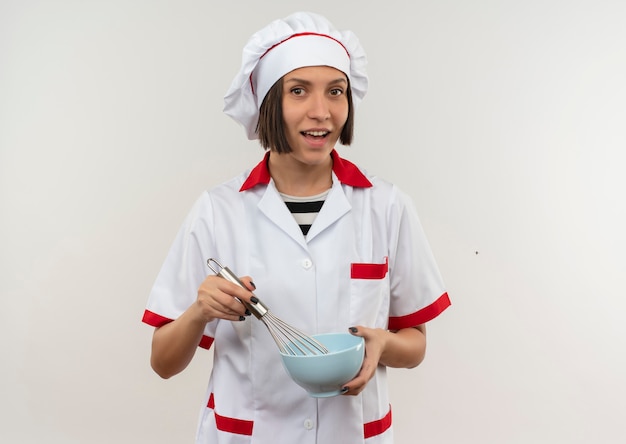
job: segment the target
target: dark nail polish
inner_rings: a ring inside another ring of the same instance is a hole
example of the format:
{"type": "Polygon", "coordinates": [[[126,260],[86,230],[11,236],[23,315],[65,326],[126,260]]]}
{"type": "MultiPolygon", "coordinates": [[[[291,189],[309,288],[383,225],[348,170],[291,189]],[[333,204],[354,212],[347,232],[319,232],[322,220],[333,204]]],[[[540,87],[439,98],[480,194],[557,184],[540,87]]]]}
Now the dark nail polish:
{"type": "Polygon", "coordinates": [[[256,289],[256,286],[253,281],[250,281],[250,285],[255,289],[256,289]]]}
{"type": "Polygon", "coordinates": [[[240,321],[244,321],[246,318],[244,316],[240,316],[239,319],[240,321]]]}
{"type": "Polygon", "coordinates": [[[349,391],[349,387],[344,387],[341,389],[341,393],[345,393],[349,391]]]}
{"type": "Polygon", "coordinates": [[[248,316],[252,315],[251,314],[250,310],[246,309],[245,311],[245,315],[248,316]]]}
{"type": "Polygon", "coordinates": [[[250,299],[250,300],[253,304],[257,304],[259,302],[258,298],[257,298],[254,296],[253,295],[250,299]]]}
{"type": "Polygon", "coordinates": [[[354,333],[358,333],[358,329],[355,327],[351,327],[349,328],[350,332],[354,333]]]}

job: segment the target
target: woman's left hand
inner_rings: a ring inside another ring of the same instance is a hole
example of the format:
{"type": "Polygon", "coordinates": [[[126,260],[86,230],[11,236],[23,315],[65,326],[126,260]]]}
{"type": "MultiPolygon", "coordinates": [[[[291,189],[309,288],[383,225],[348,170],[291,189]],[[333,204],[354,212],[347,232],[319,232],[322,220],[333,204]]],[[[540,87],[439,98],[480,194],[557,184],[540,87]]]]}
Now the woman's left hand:
{"type": "Polygon", "coordinates": [[[360,371],[356,377],[343,386],[342,394],[349,395],[358,395],[364,389],[366,385],[373,377],[379,364],[380,359],[385,347],[385,337],[388,332],[381,329],[374,329],[361,326],[349,328],[350,333],[356,336],[363,337],[365,341],[365,353],[363,363],[360,371]]]}
{"type": "Polygon", "coordinates": [[[341,393],[345,395],[357,395],[362,392],[369,381],[374,375],[379,365],[401,368],[412,368],[418,365],[424,359],[426,344],[426,332],[424,324],[414,327],[406,328],[396,331],[390,331],[377,328],[370,328],[362,326],[350,327],[350,333],[356,336],[363,337],[365,341],[365,354],[361,370],[354,379],[345,383],[341,393]]]}

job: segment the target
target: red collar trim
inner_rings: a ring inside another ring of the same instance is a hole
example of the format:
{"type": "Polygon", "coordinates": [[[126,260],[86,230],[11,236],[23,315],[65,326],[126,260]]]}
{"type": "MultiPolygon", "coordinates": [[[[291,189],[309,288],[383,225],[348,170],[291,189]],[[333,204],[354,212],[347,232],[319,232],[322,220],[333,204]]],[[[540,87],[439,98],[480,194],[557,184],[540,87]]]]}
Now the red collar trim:
{"type": "MultiPolygon", "coordinates": [[[[334,149],[331,153],[333,164],[333,171],[341,183],[349,186],[363,188],[372,187],[372,184],[360,170],[356,165],[340,157],[334,149]]],[[[241,187],[239,191],[245,191],[261,184],[268,184],[271,179],[268,167],[268,161],[270,153],[268,150],[265,155],[263,160],[252,169],[249,175],[241,187]]]]}
{"type": "Polygon", "coordinates": [[[254,187],[259,184],[268,184],[271,178],[267,164],[269,159],[270,152],[268,150],[265,155],[263,160],[255,167],[251,171],[245,182],[244,182],[239,191],[245,191],[254,187]]]}

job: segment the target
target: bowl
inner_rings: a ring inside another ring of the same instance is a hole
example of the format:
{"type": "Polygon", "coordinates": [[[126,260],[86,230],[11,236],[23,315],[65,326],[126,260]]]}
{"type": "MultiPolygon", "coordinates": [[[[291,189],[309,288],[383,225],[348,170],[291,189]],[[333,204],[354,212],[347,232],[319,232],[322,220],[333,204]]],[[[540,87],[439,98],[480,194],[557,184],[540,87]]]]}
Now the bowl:
{"type": "Polygon", "coordinates": [[[365,348],[363,338],[346,333],[330,333],[326,334],[311,335],[320,342],[329,350],[329,354],[309,355],[292,355],[281,353],[283,365],[290,377],[299,385],[307,391],[310,396],[318,398],[335,396],[341,394],[341,390],[344,384],[352,379],[359,373],[364,357],[365,348]]]}

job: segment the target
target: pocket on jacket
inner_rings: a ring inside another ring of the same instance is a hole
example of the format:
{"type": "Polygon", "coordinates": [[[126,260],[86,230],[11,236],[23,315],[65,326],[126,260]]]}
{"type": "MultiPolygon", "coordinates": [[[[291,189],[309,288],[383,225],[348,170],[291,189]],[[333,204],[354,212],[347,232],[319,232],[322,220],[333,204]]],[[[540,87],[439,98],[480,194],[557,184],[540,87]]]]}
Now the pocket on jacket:
{"type": "Polygon", "coordinates": [[[352,263],[350,270],[351,310],[351,323],[376,327],[383,328],[387,325],[389,306],[389,296],[390,292],[388,274],[388,258],[384,257],[384,262],[376,263],[352,263]]]}
{"type": "Polygon", "coordinates": [[[388,259],[389,258],[385,257],[385,263],[351,263],[351,279],[384,279],[387,274],[388,270],[388,259]]]}

